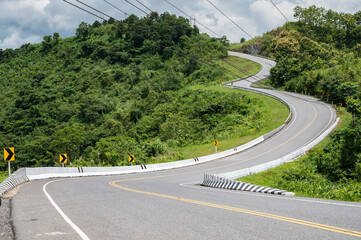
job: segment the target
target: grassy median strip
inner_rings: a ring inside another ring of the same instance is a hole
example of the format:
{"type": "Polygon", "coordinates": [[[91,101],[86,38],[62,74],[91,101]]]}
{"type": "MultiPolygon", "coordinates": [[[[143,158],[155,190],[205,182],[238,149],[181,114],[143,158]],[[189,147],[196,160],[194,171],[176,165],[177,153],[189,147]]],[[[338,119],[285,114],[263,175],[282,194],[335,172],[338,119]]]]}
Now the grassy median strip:
{"type": "MultiPolygon", "coordinates": [[[[331,139],[327,138],[314,148],[309,151],[307,155],[302,157],[295,161],[281,165],[281,166],[238,179],[236,180],[244,182],[295,192],[296,196],[329,199],[345,201],[361,201],[361,183],[354,180],[345,179],[334,183],[321,174],[316,172],[314,164],[312,164],[312,159],[315,154],[322,152],[331,139]]],[[[341,121],[335,130],[341,130],[347,127],[347,126],[351,120],[351,115],[344,110],[340,113],[341,121]]]]}

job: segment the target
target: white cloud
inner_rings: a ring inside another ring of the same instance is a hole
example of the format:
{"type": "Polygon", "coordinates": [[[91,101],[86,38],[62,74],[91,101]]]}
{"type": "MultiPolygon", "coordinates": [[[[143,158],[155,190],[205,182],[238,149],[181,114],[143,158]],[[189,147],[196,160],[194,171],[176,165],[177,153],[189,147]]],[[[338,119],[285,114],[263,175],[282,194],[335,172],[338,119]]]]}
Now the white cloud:
{"type": "MultiPolygon", "coordinates": [[[[18,47],[27,42],[36,42],[41,40],[44,35],[50,35],[55,32],[59,32],[61,37],[68,37],[75,34],[75,30],[82,21],[93,23],[97,18],[70,5],[61,0],[0,0],[0,48],[18,47]]],[[[265,32],[282,25],[286,21],[269,0],[226,0],[210,0],[235,22],[252,36],[261,35],[265,32]]],[[[233,42],[238,42],[240,38],[244,37],[248,39],[247,35],[234,25],[205,0],[184,0],[180,1],[172,0],[168,0],[191,16],[195,16],[197,20],[219,34],[224,35],[233,42]]],[[[289,20],[293,21],[293,8],[298,5],[305,7],[312,5],[322,6],[337,11],[353,13],[361,9],[361,0],[356,0],[272,0],[289,20]]],[[[124,19],[124,14],[101,0],[81,0],[84,2],[112,16],[116,19],[124,19]]],[[[151,9],[160,12],[168,11],[177,15],[184,15],[163,0],[139,0],[151,9]]],[[[107,0],[129,14],[135,14],[139,16],[145,15],[125,1],[111,0],[107,0]]],[[[199,26],[200,30],[206,32],[212,36],[215,35],[199,26]]],[[[67,0],[85,8],[87,8],[74,0],[67,0]]],[[[129,0],[138,6],[141,7],[135,0],[129,0]]]]}
{"type": "Polygon", "coordinates": [[[43,39],[41,37],[36,35],[26,36],[22,36],[20,31],[19,31],[15,28],[11,28],[10,30],[9,28],[10,35],[3,40],[0,40],[0,48],[5,48],[3,49],[10,48],[15,48],[20,46],[24,44],[25,43],[32,43],[39,42],[43,39]]]}

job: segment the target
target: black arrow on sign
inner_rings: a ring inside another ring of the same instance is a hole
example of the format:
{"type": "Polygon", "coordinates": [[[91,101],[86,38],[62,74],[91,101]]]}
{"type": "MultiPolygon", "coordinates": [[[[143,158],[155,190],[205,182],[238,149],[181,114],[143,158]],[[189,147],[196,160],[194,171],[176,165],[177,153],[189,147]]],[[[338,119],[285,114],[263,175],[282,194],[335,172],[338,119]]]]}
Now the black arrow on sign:
{"type": "Polygon", "coordinates": [[[61,163],[64,163],[66,159],[66,156],[63,154],[60,155],[62,156],[61,163]]]}
{"type": "Polygon", "coordinates": [[[5,148],[5,149],[8,153],[8,155],[6,159],[6,161],[10,161],[14,154],[11,150],[10,148],[5,148]]]}

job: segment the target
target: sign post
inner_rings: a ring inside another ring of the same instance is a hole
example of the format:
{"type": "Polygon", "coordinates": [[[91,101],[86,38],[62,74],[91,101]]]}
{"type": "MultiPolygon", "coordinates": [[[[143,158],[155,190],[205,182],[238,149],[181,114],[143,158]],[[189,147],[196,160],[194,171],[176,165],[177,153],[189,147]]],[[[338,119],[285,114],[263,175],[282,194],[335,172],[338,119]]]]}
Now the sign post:
{"type": "Polygon", "coordinates": [[[305,86],[304,91],[305,89],[305,95],[307,95],[307,88],[305,86]]]}
{"type": "Polygon", "coordinates": [[[327,99],[327,103],[329,100],[329,98],[330,94],[328,92],[326,95],[327,99]]]}
{"type": "Polygon", "coordinates": [[[129,162],[131,163],[131,167],[132,165],[135,160],[135,156],[134,155],[130,155],[129,158],[129,162]]]}
{"type": "Polygon", "coordinates": [[[217,147],[219,144],[219,143],[216,139],[213,143],[215,147],[215,151],[217,154],[217,147]]]}
{"type": "Polygon", "coordinates": [[[11,166],[10,162],[15,160],[15,152],[14,147],[7,147],[5,148],[4,149],[4,161],[7,162],[8,162],[8,166],[9,176],[11,175],[11,166]]]}
{"type": "Polygon", "coordinates": [[[65,153],[61,154],[60,155],[59,161],[62,165],[63,168],[64,166],[67,162],[67,154],[65,153]]]}

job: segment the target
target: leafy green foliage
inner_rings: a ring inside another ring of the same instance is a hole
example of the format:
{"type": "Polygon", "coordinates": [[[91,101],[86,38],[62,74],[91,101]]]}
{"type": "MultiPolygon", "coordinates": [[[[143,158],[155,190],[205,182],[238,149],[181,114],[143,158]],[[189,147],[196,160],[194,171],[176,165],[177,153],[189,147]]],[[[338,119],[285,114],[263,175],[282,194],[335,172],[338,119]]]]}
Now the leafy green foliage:
{"type": "Polygon", "coordinates": [[[299,21],[293,22],[289,22],[279,28],[266,33],[262,37],[258,37],[244,43],[230,46],[235,50],[247,53],[264,55],[276,59],[277,65],[271,70],[271,83],[274,87],[283,88],[287,90],[300,92],[307,88],[307,92],[317,95],[325,99],[328,94],[328,100],[345,103],[348,97],[355,97],[357,92],[361,91],[361,66],[360,62],[361,50],[361,11],[351,14],[340,13],[330,10],[326,10],[321,7],[312,6],[308,8],[295,7],[294,12],[294,16],[299,21]]]}
{"type": "MultiPolygon", "coordinates": [[[[286,23],[284,26],[263,35],[263,37],[243,45],[239,50],[246,51],[250,49],[259,49],[258,53],[276,58],[277,64],[271,71],[272,78],[268,81],[273,86],[290,90],[303,91],[306,87],[308,93],[315,94],[330,101],[343,103],[347,111],[352,114],[352,119],[347,126],[332,133],[327,144],[323,149],[311,153],[305,158],[288,166],[273,170],[275,174],[268,186],[294,191],[302,196],[319,197],[351,201],[361,201],[361,110],[361,62],[360,58],[361,30],[361,12],[350,14],[340,13],[313,6],[308,8],[296,7],[294,15],[299,21],[286,23]]],[[[264,173],[260,178],[265,179],[268,175],[264,173]]]]}
{"type": "MultiPolygon", "coordinates": [[[[101,166],[128,165],[128,155],[136,155],[136,163],[148,163],[157,158],[165,160],[177,160],[182,158],[178,148],[192,144],[212,142],[215,137],[229,135],[232,131],[241,134],[258,131],[267,123],[268,113],[263,102],[242,93],[224,92],[203,89],[199,85],[216,85],[225,76],[224,68],[214,61],[215,57],[222,58],[227,56],[226,39],[216,40],[204,34],[199,34],[198,29],[191,27],[187,19],[166,13],[162,14],[153,13],[143,19],[132,15],[123,21],[112,20],[101,24],[97,21],[93,24],[81,23],[77,29],[75,37],[63,39],[56,33],[44,37],[43,42],[39,44],[27,44],[18,49],[0,50],[0,146],[15,146],[16,160],[12,165],[16,168],[26,166],[58,166],[59,154],[68,153],[70,165],[101,166]]],[[[5,163],[0,163],[0,169],[6,169],[5,163]]]]}

